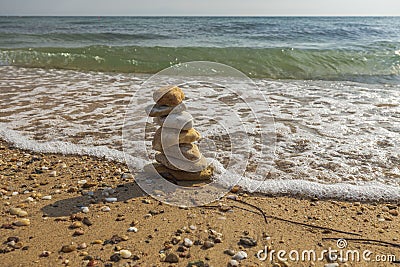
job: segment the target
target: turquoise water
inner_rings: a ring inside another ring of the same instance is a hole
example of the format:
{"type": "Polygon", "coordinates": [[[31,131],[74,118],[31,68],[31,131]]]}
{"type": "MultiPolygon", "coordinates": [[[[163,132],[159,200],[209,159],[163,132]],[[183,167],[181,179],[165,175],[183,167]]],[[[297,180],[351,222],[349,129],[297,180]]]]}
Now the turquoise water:
{"type": "Polygon", "coordinates": [[[400,17],[0,17],[0,64],[30,67],[70,69],[74,70],[137,73],[154,73],[164,68],[177,63],[198,60],[214,61],[230,65],[237,68],[251,77],[278,79],[297,79],[348,80],[364,82],[398,82],[400,74],[400,17]]]}

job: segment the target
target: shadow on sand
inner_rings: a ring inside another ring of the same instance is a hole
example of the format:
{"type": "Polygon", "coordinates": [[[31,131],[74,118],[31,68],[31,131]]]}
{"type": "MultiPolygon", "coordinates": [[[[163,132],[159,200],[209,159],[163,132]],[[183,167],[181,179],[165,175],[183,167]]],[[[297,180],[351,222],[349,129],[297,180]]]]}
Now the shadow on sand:
{"type": "MultiPolygon", "coordinates": [[[[53,217],[68,216],[72,214],[77,213],[81,211],[81,207],[85,206],[90,207],[91,204],[105,203],[105,197],[102,193],[104,192],[103,189],[99,189],[93,192],[93,196],[83,195],[77,197],[69,198],[57,201],[42,208],[43,213],[49,217],[53,217]]],[[[141,197],[147,195],[134,181],[129,183],[121,184],[114,188],[115,192],[109,197],[116,197],[118,200],[118,202],[123,202],[133,198],[141,197]]]]}

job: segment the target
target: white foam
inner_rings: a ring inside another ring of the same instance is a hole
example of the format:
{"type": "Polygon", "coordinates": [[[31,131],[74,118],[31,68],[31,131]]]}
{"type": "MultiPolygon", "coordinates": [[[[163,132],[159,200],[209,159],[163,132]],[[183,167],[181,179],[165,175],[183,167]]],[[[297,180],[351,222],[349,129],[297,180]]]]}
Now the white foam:
{"type": "MultiPolygon", "coordinates": [[[[266,180],[261,182],[245,177],[229,173],[218,162],[212,161],[216,168],[216,181],[221,184],[228,187],[234,185],[236,182],[246,190],[262,193],[269,195],[288,195],[323,198],[343,199],[357,201],[400,201],[400,191],[398,187],[390,186],[377,182],[368,182],[360,183],[356,185],[343,183],[327,184],[301,180],[266,180]],[[257,183],[258,187],[254,190],[254,183],[257,183]]],[[[121,151],[109,148],[104,146],[94,147],[83,146],[60,141],[50,142],[39,142],[27,138],[16,131],[7,129],[4,124],[0,124],[0,138],[20,149],[43,153],[54,153],[66,155],[87,155],[125,163],[125,154],[121,151]]],[[[130,162],[139,166],[144,166],[145,163],[141,160],[127,155],[130,162]]]]}
{"type": "MultiPolygon", "coordinates": [[[[125,154],[121,151],[109,148],[105,146],[86,146],[74,144],[67,142],[58,141],[40,142],[27,138],[22,135],[16,131],[12,130],[6,128],[4,124],[0,124],[0,138],[19,149],[28,150],[40,153],[53,153],[67,155],[86,155],[116,161],[121,163],[125,163],[125,154]]],[[[143,162],[139,159],[134,158],[130,156],[129,161],[139,166],[143,166],[143,162]]]]}
{"type": "Polygon", "coordinates": [[[219,162],[213,160],[212,163],[214,165],[216,174],[215,181],[226,187],[230,187],[236,184],[240,185],[245,191],[263,193],[267,195],[288,195],[295,196],[314,197],[326,199],[337,199],[357,201],[400,201],[400,189],[394,186],[390,186],[376,181],[368,182],[360,182],[357,184],[337,183],[333,184],[326,184],[298,179],[288,180],[281,179],[279,180],[268,180],[260,181],[227,172],[219,162]]]}

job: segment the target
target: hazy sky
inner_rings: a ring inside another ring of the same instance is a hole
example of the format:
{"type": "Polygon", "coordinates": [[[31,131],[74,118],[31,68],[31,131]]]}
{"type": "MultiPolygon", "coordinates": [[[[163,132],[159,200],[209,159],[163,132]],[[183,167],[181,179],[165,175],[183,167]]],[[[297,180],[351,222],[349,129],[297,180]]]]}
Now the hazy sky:
{"type": "Polygon", "coordinates": [[[242,15],[400,15],[400,0],[290,0],[139,0],[39,0],[0,0],[0,15],[133,15],[242,15]]]}

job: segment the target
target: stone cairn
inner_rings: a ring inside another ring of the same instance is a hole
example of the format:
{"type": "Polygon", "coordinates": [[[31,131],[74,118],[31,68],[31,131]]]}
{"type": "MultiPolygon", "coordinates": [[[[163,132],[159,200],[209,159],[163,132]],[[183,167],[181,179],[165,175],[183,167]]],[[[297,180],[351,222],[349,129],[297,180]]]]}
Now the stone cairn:
{"type": "Polygon", "coordinates": [[[183,102],[185,96],[182,90],[176,86],[167,86],[156,90],[153,94],[153,98],[156,103],[155,105],[151,105],[146,108],[146,112],[149,116],[154,118],[154,122],[160,126],[155,133],[152,144],[153,149],[157,151],[154,159],[158,162],[153,164],[155,170],[162,176],[167,179],[179,181],[188,181],[209,180],[213,172],[213,168],[207,164],[207,160],[201,153],[198,147],[194,142],[198,141],[201,137],[200,133],[193,128],[193,117],[186,110],[186,106],[183,102]]]}

